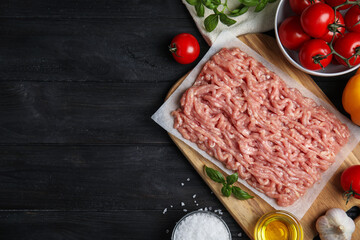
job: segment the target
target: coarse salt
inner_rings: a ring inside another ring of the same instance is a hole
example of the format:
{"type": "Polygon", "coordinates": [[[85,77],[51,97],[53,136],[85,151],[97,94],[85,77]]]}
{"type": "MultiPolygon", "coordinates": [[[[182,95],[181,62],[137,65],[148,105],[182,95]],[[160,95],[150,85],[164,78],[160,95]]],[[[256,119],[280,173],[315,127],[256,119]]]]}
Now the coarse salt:
{"type": "Polygon", "coordinates": [[[166,207],[163,211],[163,215],[164,214],[167,212],[167,208],[166,207]]]}
{"type": "Polygon", "coordinates": [[[224,223],[217,217],[213,215],[209,214],[205,212],[199,212],[190,215],[183,219],[178,225],[175,231],[174,236],[174,240],[187,240],[191,239],[202,240],[229,240],[229,234],[227,229],[224,223]]]}
{"type": "Polygon", "coordinates": [[[223,213],[221,209],[215,209],[214,212],[220,214],[218,215],[223,215],[223,213]]]}

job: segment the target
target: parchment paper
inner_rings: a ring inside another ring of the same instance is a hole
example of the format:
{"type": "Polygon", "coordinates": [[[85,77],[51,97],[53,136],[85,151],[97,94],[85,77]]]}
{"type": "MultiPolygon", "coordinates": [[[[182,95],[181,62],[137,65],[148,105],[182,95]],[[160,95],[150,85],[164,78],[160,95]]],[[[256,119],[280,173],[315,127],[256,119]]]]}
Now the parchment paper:
{"type": "Polygon", "coordinates": [[[225,167],[221,162],[210,156],[204,151],[198,148],[196,144],[184,139],[178,131],[173,128],[174,119],[171,115],[172,111],[180,107],[180,99],[185,90],[192,86],[196,78],[202,69],[203,65],[216,53],[224,47],[229,48],[237,47],[257,60],[270,70],[274,72],[280,77],[292,88],[296,88],[305,96],[313,99],[318,104],[323,106],[338,117],[341,121],[347,125],[351,133],[348,143],[346,144],[336,156],[334,164],[322,175],[321,179],[317,182],[298,200],[292,205],[288,207],[281,207],[277,205],[276,201],[255,189],[241,179],[238,181],[250,189],[256,194],[270,204],[274,208],[278,210],[284,210],[290,212],[300,219],[303,217],[323,188],[338,168],[356,146],[360,139],[360,128],[353,123],[329,104],[320,99],[302,85],[283,72],[279,68],[268,62],[253,50],[239,40],[231,33],[227,31],[221,33],[215,42],[203,58],[182,83],[151,118],[167,131],[187,144],[228,174],[234,173],[225,167]]]}

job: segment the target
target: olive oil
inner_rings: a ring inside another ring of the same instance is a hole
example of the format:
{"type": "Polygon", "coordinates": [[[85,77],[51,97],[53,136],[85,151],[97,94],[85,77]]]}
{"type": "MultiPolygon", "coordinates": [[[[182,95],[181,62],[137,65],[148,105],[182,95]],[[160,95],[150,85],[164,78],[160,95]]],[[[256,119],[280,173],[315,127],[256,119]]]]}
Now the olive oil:
{"type": "Polygon", "coordinates": [[[276,211],[267,214],[260,218],[255,228],[255,239],[258,240],[303,240],[303,231],[301,226],[298,220],[293,216],[291,214],[284,211],[276,211]]]}

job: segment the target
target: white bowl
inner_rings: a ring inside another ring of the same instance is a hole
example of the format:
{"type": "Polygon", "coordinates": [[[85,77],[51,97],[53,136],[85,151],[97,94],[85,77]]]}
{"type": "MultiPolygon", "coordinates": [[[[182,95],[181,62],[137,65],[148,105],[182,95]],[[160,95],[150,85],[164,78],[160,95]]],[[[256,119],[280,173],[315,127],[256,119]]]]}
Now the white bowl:
{"type": "Polygon", "coordinates": [[[171,240],[175,240],[175,235],[181,223],[187,218],[195,214],[199,214],[204,216],[208,215],[209,216],[216,217],[214,218],[218,219],[220,224],[222,223],[227,233],[227,238],[228,240],[232,240],[232,238],[230,230],[224,220],[216,214],[212,212],[208,211],[197,210],[189,213],[182,217],[176,224],[174,228],[172,233],[171,240]]]}
{"type": "MultiPolygon", "coordinates": [[[[328,77],[343,75],[353,71],[359,68],[360,64],[351,68],[349,68],[343,65],[336,65],[331,63],[323,70],[321,69],[316,71],[307,69],[301,66],[298,56],[298,52],[296,51],[287,49],[281,44],[278,33],[278,29],[283,20],[291,16],[296,15],[292,10],[289,3],[289,0],[281,0],[278,6],[275,17],[275,27],[274,25],[276,39],[278,44],[281,51],[290,63],[297,68],[309,74],[317,76],[328,77]]],[[[340,12],[344,15],[342,11],[340,12]]]]}

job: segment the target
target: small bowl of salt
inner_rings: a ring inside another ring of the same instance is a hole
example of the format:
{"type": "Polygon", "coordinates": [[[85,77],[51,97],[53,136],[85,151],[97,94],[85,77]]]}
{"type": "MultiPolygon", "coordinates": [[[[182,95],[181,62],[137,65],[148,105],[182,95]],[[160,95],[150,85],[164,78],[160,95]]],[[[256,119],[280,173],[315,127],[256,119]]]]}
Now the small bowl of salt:
{"type": "Polygon", "coordinates": [[[207,211],[195,211],[187,214],[179,220],[176,224],[172,233],[172,240],[187,240],[191,239],[202,240],[231,240],[231,233],[227,225],[224,220],[214,213],[207,211]]]}

